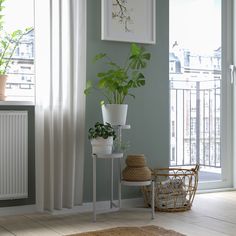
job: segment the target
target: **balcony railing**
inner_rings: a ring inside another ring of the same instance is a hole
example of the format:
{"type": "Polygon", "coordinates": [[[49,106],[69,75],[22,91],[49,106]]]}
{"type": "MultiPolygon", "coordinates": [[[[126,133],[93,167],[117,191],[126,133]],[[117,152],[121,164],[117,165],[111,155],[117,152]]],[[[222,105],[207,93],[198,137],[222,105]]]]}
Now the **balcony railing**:
{"type": "Polygon", "coordinates": [[[170,135],[171,139],[170,152],[170,166],[186,166],[198,163],[203,166],[215,167],[219,168],[221,167],[220,154],[221,150],[220,149],[220,119],[220,79],[216,79],[200,81],[188,81],[178,80],[175,78],[170,79],[170,135]]]}

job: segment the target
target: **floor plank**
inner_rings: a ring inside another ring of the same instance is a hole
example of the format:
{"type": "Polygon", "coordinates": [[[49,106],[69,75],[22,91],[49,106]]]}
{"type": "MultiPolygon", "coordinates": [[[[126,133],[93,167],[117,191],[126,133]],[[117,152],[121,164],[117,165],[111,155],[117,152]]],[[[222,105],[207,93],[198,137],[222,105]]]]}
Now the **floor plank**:
{"type": "Polygon", "coordinates": [[[12,236],[15,234],[13,234],[0,226],[0,235],[3,236],[12,236]]]}

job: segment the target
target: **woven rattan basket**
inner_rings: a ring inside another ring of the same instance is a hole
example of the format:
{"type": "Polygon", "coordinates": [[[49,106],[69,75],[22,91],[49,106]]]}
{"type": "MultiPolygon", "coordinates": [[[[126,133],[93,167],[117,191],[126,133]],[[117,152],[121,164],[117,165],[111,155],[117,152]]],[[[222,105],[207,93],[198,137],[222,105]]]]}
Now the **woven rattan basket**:
{"type": "MultiPolygon", "coordinates": [[[[198,177],[199,165],[196,165],[195,168],[188,169],[174,168],[167,168],[155,169],[151,172],[155,181],[155,209],[158,211],[172,212],[185,211],[191,209],[191,208],[197,188],[198,182],[198,177]]],[[[151,202],[151,191],[149,187],[143,187],[142,190],[144,196],[144,200],[145,204],[149,207],[151,202]]]]}
{"type": "Polygon", "coordinates": [[[132,167],[142,167],[146,166],[146,160],[144,155],[142,154],[136,154],[134,155],[128,155],[126,159],[126,162],[127,166],[132,167]]]}
{"type": "Polygon", "coordinates": [[[151,179],[151,172],[149,168],[147,167],[129,167],[127,166],[122,172],[123,180],[130,181],[147,181],[151,179]]]}

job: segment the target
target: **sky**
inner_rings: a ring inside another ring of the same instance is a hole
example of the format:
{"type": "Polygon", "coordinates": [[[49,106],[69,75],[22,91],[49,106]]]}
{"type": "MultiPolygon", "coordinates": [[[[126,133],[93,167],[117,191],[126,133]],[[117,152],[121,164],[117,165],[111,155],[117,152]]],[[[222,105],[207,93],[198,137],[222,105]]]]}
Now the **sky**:
{"type": "Polygon", "coordinates": [[[12,32],[18,29],[22,30],[28,27],[30,27],[34,26],[34,0],[6,0],[4,3],[5,8],[3,12],[4,16],[4,20],[5,24],[4,25],[5,29],[9,32],[12,32]]]}
{"type": "Polygon", "coordinates": [[[175,41],[177,41],[178,45],[183,48],[187,48],[196,52],[206,53],[216,49],[221,45],[221,0],[170,0],[170,49],[175,41]]]}

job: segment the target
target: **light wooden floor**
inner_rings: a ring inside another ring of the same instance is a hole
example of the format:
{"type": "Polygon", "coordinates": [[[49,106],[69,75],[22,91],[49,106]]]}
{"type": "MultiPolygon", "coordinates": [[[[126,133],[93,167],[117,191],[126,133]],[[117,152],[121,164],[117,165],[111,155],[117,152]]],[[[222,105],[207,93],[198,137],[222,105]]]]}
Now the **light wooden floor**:
{"type": "Polygon", "coordinates": [[[151,224],[160,226],[178,231],[187,235],[200,236],[211,236],[236,235],[236,192],[221,192],[219,193],[197,194],[191,211],[179,213],[161,213],[157,212],[154,220],[150,220],[150,211],[139,209],[123,209],[117,212],[107,213],[98,215],[96,224],[92,222],[92,214],[88,213],[69,215],[64,215],[54,216],[46,214],[35,214],[15,216],[0,217],[0,235],[3,236],[21,235],[32,236],[51,236],[66,235],[81,232],[120,226],[138,226],[151,224]]]}

